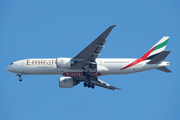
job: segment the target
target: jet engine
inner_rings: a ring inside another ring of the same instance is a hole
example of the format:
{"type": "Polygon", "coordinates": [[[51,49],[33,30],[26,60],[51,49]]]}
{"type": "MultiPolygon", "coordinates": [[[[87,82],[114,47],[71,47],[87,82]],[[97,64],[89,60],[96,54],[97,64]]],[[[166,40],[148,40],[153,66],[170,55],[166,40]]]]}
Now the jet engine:
{"type": "Polygon", "coordinates": [[[71,77],[60,77],[59,80],[59,87],[64,88],[71,88],[76,85],[78,84],[78,82],[73,80],[73,78],[71,77]]]}
{"type": "Polygon", "coordinates": [[[57,58],[56,60],[56,64],[58,68],[71,68],[71,67],[74,63],[75,62],[70,59],[72,58],[57,58]]]}

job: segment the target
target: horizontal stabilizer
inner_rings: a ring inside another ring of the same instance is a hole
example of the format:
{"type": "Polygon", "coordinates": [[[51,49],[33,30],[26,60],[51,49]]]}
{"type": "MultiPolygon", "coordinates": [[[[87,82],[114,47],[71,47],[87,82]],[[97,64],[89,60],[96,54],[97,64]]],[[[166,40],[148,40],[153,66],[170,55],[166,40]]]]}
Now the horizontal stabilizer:
{"type": "Polygon", "coordinates": [[[171,72],[168,68],[164,67],[160,67],[156,69],[164,72],[171,73],[171,72]]]}
{"type": "Polygon", "coordinates": [[[163,62],[166,57],[167,57],[170,52],[171,51],[164,51],[158,55],[149,62],[146,64],[157,64],[163,62]]]}

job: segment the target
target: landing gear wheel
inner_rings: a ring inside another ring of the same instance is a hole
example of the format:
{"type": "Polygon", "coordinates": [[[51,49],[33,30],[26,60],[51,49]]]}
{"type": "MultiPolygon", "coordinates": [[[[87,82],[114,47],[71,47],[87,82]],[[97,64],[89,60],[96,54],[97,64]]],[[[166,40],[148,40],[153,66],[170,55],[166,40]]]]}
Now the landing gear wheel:
{"type": "Polygon", "coordinates": [[[94,84],[92,84],[91,87],[93,90],[95,88],[94,84]]]}
{"type": "Polygon", "coordinates": [[[88,88],[92,87],[91,86],[90,82],[89,84],[88,82],[88,88]]]}
{"type": "Polygon", "coordinates": [[[22,80],[21,74],[22,75],[23,74],[19,73],[16,75],[19,76],[19,80],[21,83],[22,80]]]}
{"type": "Polygon", "coordinates": [[[95,87],[95,85],[90,83],[84,82],[84,87],[86,87],[94,89],[95,87]]]}
{"type": "Polygon", "coordinates": [[[85,81],[84,83],[84,87],[87,87],[87,83],[85,81]]]}
{"type": "Polygon", "coordinates": [[[22,78],[19,78],[20,83],[22,80],[22,78]]]}

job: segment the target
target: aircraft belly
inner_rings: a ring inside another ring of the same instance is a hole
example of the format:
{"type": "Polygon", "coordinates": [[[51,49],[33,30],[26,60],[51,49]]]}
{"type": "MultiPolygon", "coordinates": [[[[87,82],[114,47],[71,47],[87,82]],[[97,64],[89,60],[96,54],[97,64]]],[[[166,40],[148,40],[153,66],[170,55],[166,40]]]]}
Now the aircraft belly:
{"type": "MultiPolygon", "coordinates": [[[[84,70],[82,69],[61,69],[62,74],[60,75],[71,77],[84,77],[83,74],[82,74],[84,70]]],[[[91,75],[96,76],[100,76],[103,74],[98,71],[92,70],[90,72],[91,75]]]]}
{"type": "Polygon", "coordinates": [[[127,64],[119,63],[115,63],[117,64],[111,63],[113,64],[110,63],[108,64],[102,64],[109,70],[105,73],[108,74],[123,74],[120,70],[122,67],[126,65],[127,64]]]}
{"type": "Polygon", "coordinates": [[[125,69],[121,70],[124,66],[129,65],[126,63],[115,63],[117,64],[111,63],[107,64],[103,64],[108,70],[107,74],[127,74],[139,72],[148,70],[152,69],[156,69],[157,67],[156,63],[155,65],[149,65],[144,62],[142,62],[140,63],[125,69]]]}
{"type": "Polygon", "coordinates": [[[145,64],[147,65],[138,66],[136,65],[126,69],[120,71],[122,71],[122,74],[128,74],[133,73],[140,72],[148,70],[155,69],[157,68],[157,65],[149,65],[145,64]]]}
{"type": "Polygon", "coordinates": [[[41,66],[35,65],[33,66],[27,66],[23,68],[23,74],[30,74],[28,75],[33,74],[39,75],[48,74],[58,74],[57,68],[53,66],[41,66]]]}

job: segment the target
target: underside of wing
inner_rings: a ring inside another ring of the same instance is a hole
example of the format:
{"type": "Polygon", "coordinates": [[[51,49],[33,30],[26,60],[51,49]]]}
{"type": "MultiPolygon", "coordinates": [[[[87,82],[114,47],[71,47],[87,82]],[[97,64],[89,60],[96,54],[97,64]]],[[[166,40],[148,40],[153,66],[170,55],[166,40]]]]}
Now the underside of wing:
{"type": "Polygon", "coordinates": [[[123,90],[121,88],[117,88],[99,79],[95,80],[92,80],[91,83],[93,83],[93,84],[98,86],[101,87],[102,87],[113,90],[117,89],[118,90],[123,90]]]}
{"type": "Polygon", "coordinates": [[[112,90],[118,89],[116,90],[123,90],[120,88],[118,88],[111,85],[99,79],[96,78],[98,77],[91,77],[89,81],[85,78],[87,77],[74,77],[73,79],[79,82],[86,82],[91,84],[94,85],[105,88],[112,90]]]}

